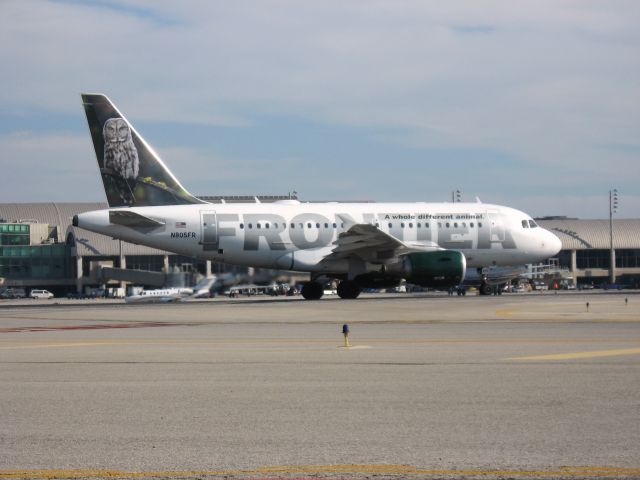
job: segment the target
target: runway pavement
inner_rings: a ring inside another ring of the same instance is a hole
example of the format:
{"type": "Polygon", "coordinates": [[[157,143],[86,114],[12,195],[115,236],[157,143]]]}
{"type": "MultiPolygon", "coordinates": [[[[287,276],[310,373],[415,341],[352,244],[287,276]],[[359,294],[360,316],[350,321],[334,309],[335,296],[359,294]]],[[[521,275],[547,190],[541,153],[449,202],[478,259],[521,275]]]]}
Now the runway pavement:
{"type": "Polygon", "coordinates": [[[558,295],[550,294],[491,297],[455,297],[424,295],[366,296],[353,302],[329,298],[314,302],[292,299],[217,300],[173,305],[128,305],[105,302],[0,304],[0,478],[311,478],[320,477],[343,478],[640,478],[640,294],[558,295]],[[342,324],[349,323],[351,348],[343,348],[342,324]]]}

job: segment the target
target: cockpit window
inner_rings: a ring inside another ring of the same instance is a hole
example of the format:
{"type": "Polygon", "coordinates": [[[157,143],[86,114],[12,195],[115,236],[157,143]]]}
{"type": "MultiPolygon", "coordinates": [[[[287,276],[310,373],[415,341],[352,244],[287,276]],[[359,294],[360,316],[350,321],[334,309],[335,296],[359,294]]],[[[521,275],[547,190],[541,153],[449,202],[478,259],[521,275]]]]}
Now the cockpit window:
{"type": "Polygon", "coordinates": [[[527,220],[522,220],[522,227],[525,228],[529,228],[529,226],[527,220]]]}
{"type": "Polygon", "coordinates": [[[539,226],[532,220],[529,220],[529,224],[531,228],[535,228],[539,226]]]}

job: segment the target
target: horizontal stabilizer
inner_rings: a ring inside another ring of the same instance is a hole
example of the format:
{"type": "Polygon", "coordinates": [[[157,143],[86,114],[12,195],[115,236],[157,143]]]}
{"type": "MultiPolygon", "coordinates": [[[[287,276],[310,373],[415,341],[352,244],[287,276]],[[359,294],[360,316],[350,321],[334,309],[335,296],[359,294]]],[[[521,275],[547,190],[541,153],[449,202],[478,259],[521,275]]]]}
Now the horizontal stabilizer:
{"type": "Polygon", "coordinates": [[[131,227],[157,227],[164,226],[165,222],[153,219],[135,212],[126,210],[116,210],[114,211],[109,211],[109,219],[110,223],[131,227]]]}

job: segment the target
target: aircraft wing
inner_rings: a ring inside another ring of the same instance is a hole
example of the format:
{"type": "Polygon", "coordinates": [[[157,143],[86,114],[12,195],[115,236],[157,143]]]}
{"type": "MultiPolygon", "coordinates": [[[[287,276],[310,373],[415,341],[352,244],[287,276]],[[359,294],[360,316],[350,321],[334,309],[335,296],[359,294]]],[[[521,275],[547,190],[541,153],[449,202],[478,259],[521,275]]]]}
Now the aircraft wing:
{"type": "Polygon", "coordinates": [[[140,214],[133,211],[125,210],[109,210],[109,219],[110,223],[122,225],[130,227],[156,227],[163,226],[165,223],[140,214]]]}
{"type": "Polygon", "coordinates": [[[434,242],[404,242],[382,231],[374,225],[368,224],[355,224],[346,231],[340,234],[334,243],[335,247],[330,254],[322,260],[327,261],[340,260],[352,258],[358,258],[369,263],[380,264],[394,263],[401,256],[412,252],[441,250],[434,242]]]}

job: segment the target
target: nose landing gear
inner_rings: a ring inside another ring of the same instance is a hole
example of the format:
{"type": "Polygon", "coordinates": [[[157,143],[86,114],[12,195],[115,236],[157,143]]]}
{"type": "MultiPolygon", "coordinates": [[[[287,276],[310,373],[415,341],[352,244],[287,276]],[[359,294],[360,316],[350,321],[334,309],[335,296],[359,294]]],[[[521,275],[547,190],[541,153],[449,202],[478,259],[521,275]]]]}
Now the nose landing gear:
{"type": "Polygon", "coordinates": [[[482,274],[480,269],[478,269],[478,272],[481,273],[481,281],[479,290],[479,294],[482,295],[491,295],[492,293],[492,289],[491,285],[488,284],[487,280],[487,276],[486,274],[482,274]]]}

